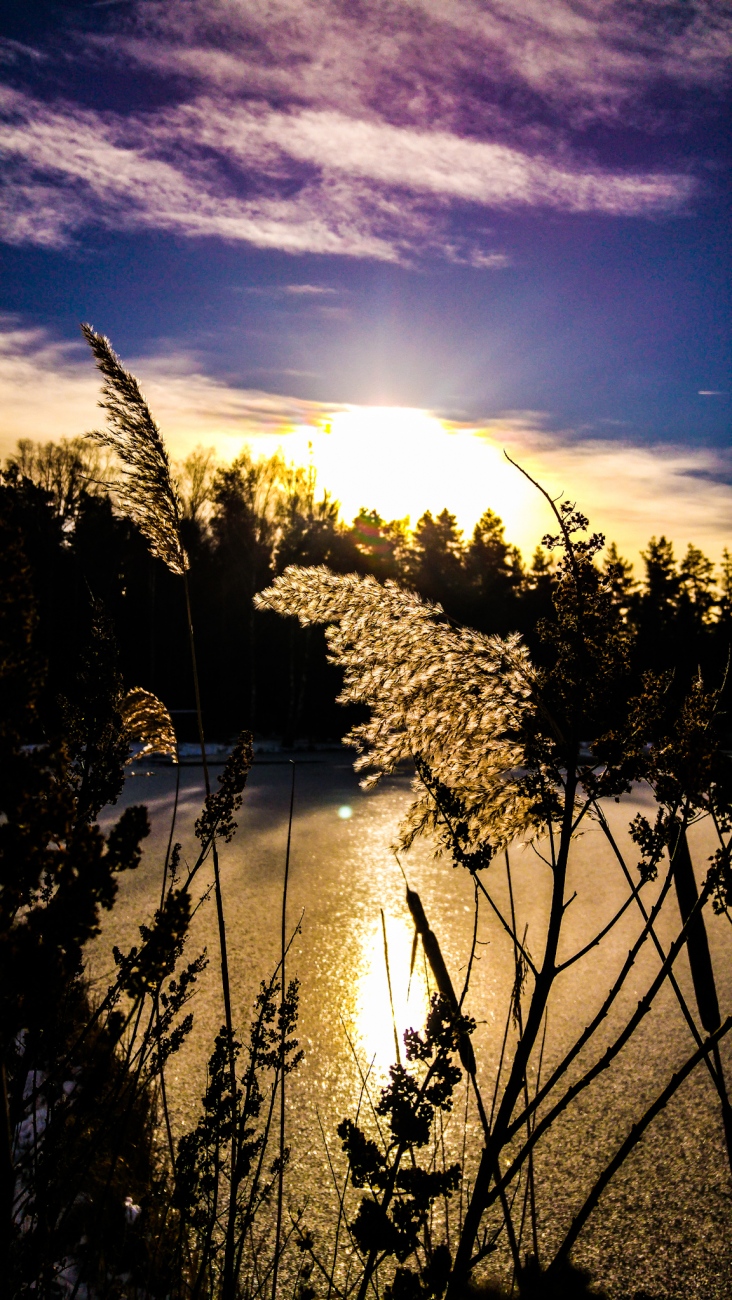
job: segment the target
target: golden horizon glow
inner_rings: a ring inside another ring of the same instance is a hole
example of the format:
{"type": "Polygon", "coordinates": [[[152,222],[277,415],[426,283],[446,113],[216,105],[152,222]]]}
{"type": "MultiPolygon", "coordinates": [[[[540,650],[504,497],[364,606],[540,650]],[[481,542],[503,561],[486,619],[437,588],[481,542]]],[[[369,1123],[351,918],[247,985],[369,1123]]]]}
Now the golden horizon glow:
{"type": "MultiPolygon", "coordinates": [[[[548,431],[541,412],[507,412],[471,425],[445,419],[426,409],[337,404],[239,388],[202,373],[189,356],[173,355],[161,358],[124,359],[139,379],[174,459],[184,459],[196,445],[213,448],[222,462],[230,462],[247,443],[257,455],[281,450],[288,461],[315,464],[319,487],[340,502],[342,519],[349,524],[360,508],[375,509],[386,519],[409,517],[413,527],[424,511],[450,510],[467,536],[488,506],[504,521],[507,541],[518,546],[527,562],[544,533],[555,526],[547,504],[503,455],[504,448],[554,495],[568,494],[621,552],[635,562],[651,535],[666,534],[680,557],[690,540],[716,560],[731,540],[732,486],[725,479],[725,455],[713,448],[645,444],[548,431]]],[[[0,324],[0,401],[3,411],[0,458],[11,453],[18,438],[55,439],[80,435],[100,424],[98,374],[79,348],[50,342],[43,330],[24,330],[0,324]]]]}
{"type": "Polygon", "coordinates": [[[343,518],[350,522],[362,508],[376,511],[386,520],[407,518],[412,528],[427,509],[436,515],[446,507],[469,532],[489,505],[501,514],[509,537],[525,536],[537,506],[536,491],[505,458],[500,448],[472,429],[454,425],[423,409],[395,407],[349,406],[327,415],[314,426],[298,427],[281,439],[266,434],[268,442],[281,448],[288,458],[301,463],[313,462],[320,486],[340,502],[343,518]]]}

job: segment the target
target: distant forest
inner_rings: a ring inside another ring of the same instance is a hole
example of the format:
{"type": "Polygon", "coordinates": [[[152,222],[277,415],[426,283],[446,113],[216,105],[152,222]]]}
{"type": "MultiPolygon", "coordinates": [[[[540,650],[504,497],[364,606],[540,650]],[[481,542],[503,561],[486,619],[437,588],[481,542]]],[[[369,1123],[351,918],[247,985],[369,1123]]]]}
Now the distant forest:
{"type": "MultiPolygon", "coordinates": [[[[364,507],[350,526],[340,519],[338,503],[318,491],[313,470],[289,465],[280,454],[257,458],[247,448],[230,466],[217,465],[213,451],[200,449],[175,468],[184,512],[184,540],[190,560],[191,595],[202,680],[205,684],[204,715],[208,739],[228,740],[246,725],[259,737],[277,737],[285,743],[337,739],[355,718],[336,704],[340,673],[325,661],[323,631],[253,609],[252,597],[289,565],[326,565],[337,573],[371,573],[379,580],[393,579],[441,605],[447,617],[487,633],[523,632],[538,660],[543,652],[536,638],[537,619],[552,618],[550,587],[553,554],[539,546],[528,566],[506,538],[500,517],[488,508],[467,539],[451,513],[424,514],[411,530],[406,520],[387,521],[364,507]]],[[[79,650],[86,643],[92,609],[99,605],[115,629],[125,687],[141,686],[157,694],[171,710],[181,739],[194,739],[193,692],[181,584],[150,551],[131,520],[117,514],[105,481],[109,473],[97,450],[82,438],[60,443],[22,441],[0,476],[0,511],[22,540],[36,597],[39,643],[49,666],[43,715],[51,728],[59,699],[72,696],[79,650]]],[[[615,597],[633,631],[634,671],[668,669],[679,692],[699,670],[711,687],[721,685],[727,671],[732,639],[732,556],[726,549],[719,569],[692,543],[678,561],[669,542],[662,535],[648,541],[639,578],[611,544],[604,552],[603,565],[611,576],[615,597]]]]}

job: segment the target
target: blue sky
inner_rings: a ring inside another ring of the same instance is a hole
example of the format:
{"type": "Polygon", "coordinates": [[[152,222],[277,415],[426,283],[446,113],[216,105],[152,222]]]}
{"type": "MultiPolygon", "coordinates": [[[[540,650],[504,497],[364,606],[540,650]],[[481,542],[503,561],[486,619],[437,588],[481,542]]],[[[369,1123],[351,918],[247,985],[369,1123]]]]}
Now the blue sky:
{"type": "MultiPolygon", "coordinates": [[[[240,436],[282,439],[339,406],[413,407],[494,442],[505,438],[553,483],[558,474],[610,516],[596,522],[634,547],[651,531],[678,530],[719,550],[730,520],[730,69],[732,14],[727,3],[593,0],[268,0],[128,0],[57,4],[37,3],[4,7],[0,30],[0,312],[0,397],[15,389],[1,451],[14,436],[74,432],[73,419],[93,423],[93,373],[86,382],[77,322],[84,318],[106,333],[169,413],[173,449],[208,439],[229,455],[240,436]],[[30,384],[30,359],[46,367],[45,387],[30,384]],[[196,419],[184,417],[187,378],[196,419]],[[633,524],[628,503],[643,498],[633,524]]],[[[361,419],[355,478],[367,455],[368,431],[361,419]]],[[[405,513],[421,506],[405,485],[405,513]]]]}

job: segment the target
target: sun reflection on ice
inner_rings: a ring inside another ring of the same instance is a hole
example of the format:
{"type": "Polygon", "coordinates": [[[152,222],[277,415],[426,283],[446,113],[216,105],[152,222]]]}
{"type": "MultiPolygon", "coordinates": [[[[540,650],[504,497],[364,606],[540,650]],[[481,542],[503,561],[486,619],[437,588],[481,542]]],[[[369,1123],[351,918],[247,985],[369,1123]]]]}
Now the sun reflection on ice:
{"type": "Polygon", "coordinates": [[[423,1029],[428,1007],[428,995],[422,950],[419,945],[410,982],[410,962],[414,930],[404,918],[385,915],[390,975],[395,1017],[392,1021],[381,917],[377,916],[370,927],[364,932],[361,951],[357,960],[357,971],[354,990],[353,1015],[354,1045],[361,1058],[374,1063],[374,1071],[385,1075],[396,1058],[394,1027],[395,1020],[403,1062],[404,1058],[403,1034],[407,1028],[423,1029]]]}

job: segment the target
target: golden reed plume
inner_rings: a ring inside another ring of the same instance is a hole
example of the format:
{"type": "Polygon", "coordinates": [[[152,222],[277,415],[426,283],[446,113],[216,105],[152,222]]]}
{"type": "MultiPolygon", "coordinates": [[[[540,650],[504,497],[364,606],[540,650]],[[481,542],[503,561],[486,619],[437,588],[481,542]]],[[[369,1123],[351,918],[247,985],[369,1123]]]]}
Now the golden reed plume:
{"type": "Polygon", "coordinates": [[[129,743],[142,743],[142,748],[136,756],[141,757],[147,754],[169,754],[177,763],[177,739],[170,715],[160,700],[153,694],[141,688],[135,688],[127,692],[120,706],[124,730],[129,743]]]}
{"type": "Polygon", "coordinates": [[[123,368],[108,339],[87,324],[82,324],[81,329],[94,354],[97,366],[104,377],[99,405],[107,414],[107,428],[91,431],[87,436],[114,452],[121,466],[120,478],[113,484],[119,506],[137,525],[149,544],[152,554],[162,559],[172,572],[182,575],[188,567],[188,560],[180,536],[181,505],[171,477],[169,458],[162,437],[134,376],[123,368]]]}

